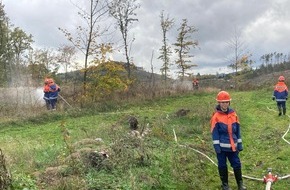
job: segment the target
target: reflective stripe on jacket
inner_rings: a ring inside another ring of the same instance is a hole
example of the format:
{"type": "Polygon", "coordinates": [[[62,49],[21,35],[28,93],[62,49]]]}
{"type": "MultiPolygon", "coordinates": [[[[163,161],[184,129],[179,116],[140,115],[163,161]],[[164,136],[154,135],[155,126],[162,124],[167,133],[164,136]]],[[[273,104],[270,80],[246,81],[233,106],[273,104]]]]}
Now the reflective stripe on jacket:
{"type": "Polygon", "coordinates": [[[48,100],[49,100],[50,93],[49,95],[50,92],[50,88],[49,85],[44,85],[43,89],[44,95],[43,99],[48,100]]]}

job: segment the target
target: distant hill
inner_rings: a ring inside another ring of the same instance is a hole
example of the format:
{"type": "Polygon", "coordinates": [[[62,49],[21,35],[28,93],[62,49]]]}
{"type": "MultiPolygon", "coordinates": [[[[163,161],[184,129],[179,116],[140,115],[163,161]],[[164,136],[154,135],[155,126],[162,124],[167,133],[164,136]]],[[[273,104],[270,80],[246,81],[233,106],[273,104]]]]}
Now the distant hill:
{"type": "MultiPolygon", "coordinates": [[[[152,73],[146,71],[141,67],[132,67],[131,71],[132,77],[133,77],[139,80],[137,81],[144,82],[148,82],[153,79],[157,81],[160,80],[162,76],[160,74],[152,73]]],[[[65,76],[66,74],[66,79],[69,81],[82,82],[83,80],[83,73],[81,70],[77,70],[75,71],[69,72],[65,74],[65,73],[60,73],[56,76],[62,81],[65,81],[65,76]]]]}
{"type": "Polygon", "coordinates": [[[287,85],[288,83],[290,87],[290,70],[283,70],[285,71],[273,72],[265,74],[261,74],[253,76],[254,75],[249,75],[249,73],[245,73],[234,76],[233,74],[229,76],[223,77],[222,78],[218,77],[200,79],[200,86],[203,87],[213,87],[221,89],[227,89],[236,88],[242,90],[250,90],[260,88],[271,88],[277,83],[279,76],[283,75],[284,76],[286,80],[285,81],[287,85]]]}
{"type": "MultiPolygon", "coordinates": [[[[263,66],[257,69],[244,72],[240,72],[236,75],[234,73],[219,75],[202,75],[198,76],[200,87],[212,87],[216,88],[223,89],[237,88],[243,90],[259,88],[264,87],[272,87],[277,81],[279,76],[282,75],[286,78],[286,84],[290,84],[290,62],[286,62],[278,64],[263,66]]],[[[162,77],[160,74],[153,73],[145,71],[142,67],[132,66],[131,71],[132,76],[140,82],[149,82],[153,80],[157,82],[161,81],[162,77]]],[[[67,73],[67,77],[66,77],[68,81],[73,81],[77,83],[83,81],[83,73],[79,70],[67,73]]],[[[61,81],[65,81],[65,73],[61,73],[57,75],[61,81]]],[[[192,78],[188,77],[185,81],[191,85],[192,78]]],[[[115,63],[124,65],[124,62],[117,62],[115,63]]],[[[174,81],[172,78],[168,80],[174,81]]]]}

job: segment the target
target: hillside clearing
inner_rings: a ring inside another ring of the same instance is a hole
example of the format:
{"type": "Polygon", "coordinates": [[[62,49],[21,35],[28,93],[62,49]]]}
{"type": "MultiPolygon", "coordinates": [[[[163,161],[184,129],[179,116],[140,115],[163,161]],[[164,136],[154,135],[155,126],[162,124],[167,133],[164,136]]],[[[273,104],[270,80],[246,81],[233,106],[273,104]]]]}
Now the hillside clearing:
{"type": "MultiPolygon", "coordinates": [[[[209,121],[215,105],[215,92],[201,92],[180,96],[164,98],[155,101],[151,101],[110,112],[98,113],[92,113],[86,116],[76,117],[65,116],[61,113],[51,113],[47,116],[49,121],[38,124],[31,122],[24,122],[21,126],[11,123],[7,126],[1,128],[0,139],[0,146],[6,156],[6,160],[13,177],[13,184],[16,189],[142,189],[198,189],[202,190],[219,189],[220,183],[216,166],[203,155],[192,149],[196,149],[216,161],[211,142],[211,137],[209,129],[209,121]],[[108,160],[98,169],[87,165],[83,160],[73,159],[69,161],[67,159],[71,154],[81,149],[72,145],[86,139],[98,139],[102,139],[103,143],[94,145],[82,145],[86,149],[90,148],[96,151],[106,150],[109,156],[108,160]],[[137,117],[139,125],[139,133],[144,129],[148,129],[148,133],[141,138],[136,135],[129,135],[130,130],[128,120],[130,116],[137,117]],[[178,117],[176,114],[179,109],[190,110],[187,114],[178,117]],[[184,145],[191,148],[180,147],[176,142],[173,129],[179,144],[184,145]],[[58,169],[53,176],[48,170],[52,172],[52,168],[58,169]],[[49,176],[45,176],[48,171],[49,176]]],[[[244,175],[260,178],[267,174],[267,169],[272,167],[273,173],[282,176],[290,173],[289,163],[290,147],[282,138],[288,128],[290,121],[289,117],[278,117],[276,110],[276,104],[271,99],[272,91],[264,90],[244,92],[230,92],[233,98],[231,105],[239,114],[242,130],[244,150],[240,155],[242,162],[244,175]]],[[[245,183],[249,189],[263,189],[265,184],[259,181],[244,179],[245,183]]],[[[276,182],[273,186],[275,189],[284,190],[289,189],[289,179],[276,182]]],[[[236,187],[233,175],[229,179],[232,188],[236,187]]],[[[286,134],[284,138],[290,140],[290,134],[286,134]]]]}

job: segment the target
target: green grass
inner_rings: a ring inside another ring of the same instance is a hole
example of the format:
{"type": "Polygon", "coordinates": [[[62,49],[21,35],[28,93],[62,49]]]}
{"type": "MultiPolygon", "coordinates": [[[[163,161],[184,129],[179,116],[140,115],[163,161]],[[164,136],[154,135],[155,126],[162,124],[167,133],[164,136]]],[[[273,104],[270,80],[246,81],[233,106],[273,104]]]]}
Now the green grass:
{"type": "MultiPolygon", "coordinates": [[[[202,155],[192,150],[193,148],[204,153],[216,162],[215,156],[212,145],[209,122],[215,106],[215,92],[207,93],[201,92],[192,94],[186,94],[179,96],[163,98],[155,101],[149,101],[123,106],[115,106],[112,111],[100,112],[86,111],[70,113],[48,113],[38,117],[14,121],[0,124],[0,147],[5,155],[8,167],[12,173],[14,189],[40,189],[44,187],[49,190],[56,189],[124,189],[133,190],[142,189],[215,190],[219,190],[220,182],[216,166],[202,155]],[[90,168],[84,168],[78,165],[73,166],[65,163],[65,159],[73,149],[67,146],[86,138],[102,138],[105,143],[95,149],[106,147],[109,151],[109,167],[98,170],[90,168]],[[48,184],[42,183],[35,177],[37,172],[43,173],[46,168],[67,164],[71,167],[66,170],[64,175],[60,176],[56,183],[48,184]],[[139,129],[147,125],[151,132],[142,139],[128,136],[129,126],[127,119],[131,115],[137,117],[139,122],[139,129]],[[186,116],[176,117],[174,113],[183,108],[191,110],[186,116]],[[182,147],[175,143],[173,130],[175,131],[179,145],[186,145],[191,148],[182,147]]],[[[244,149],[240,154],[242,165],[243,174],[251,177],[260,178],[267,174],[267,168],[272,168],[274,174],[285,175],[290,173],[289,162],[290,146],[281,138],[288,128],[290,121],[288,116],[278,117],[275,102],[271,100],[272,90],[263,89],[258,91],[237,92],[231,91],[232,100],[231,105],[238,113],[241,125],[244,149]]],[[[252,190],[264,189],[266,185],[261,182],[252,180],[244,179],[246,186],[252,190]]],[[[289,189],[290,180],[280,180],[273,185],[274,189],[284,190],[289,189]]],[[[236,188],[234,177],[230,175],[229,179],[232,189],[236,188]]],[[[290,133],[284,137],[290,141],[290,133]]]]}

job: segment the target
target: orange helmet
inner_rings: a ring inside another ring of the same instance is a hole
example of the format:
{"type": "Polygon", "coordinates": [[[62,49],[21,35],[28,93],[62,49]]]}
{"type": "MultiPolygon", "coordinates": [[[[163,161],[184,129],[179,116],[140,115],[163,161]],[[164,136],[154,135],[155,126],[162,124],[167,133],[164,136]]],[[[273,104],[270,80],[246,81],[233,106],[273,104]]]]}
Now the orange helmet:
{"type": "Polygon", "coordinates": [[[279,76],[278,80],[281,81],[285,81],[285,80],[284,76],[279,76]]]}
{"type": "Polygon", "coordinates": [[[231,101],[231,99],[229,93],[225,91],[220,91],[217,96],[216,99],[218,102],[226,102],[231,101]]]}

